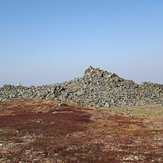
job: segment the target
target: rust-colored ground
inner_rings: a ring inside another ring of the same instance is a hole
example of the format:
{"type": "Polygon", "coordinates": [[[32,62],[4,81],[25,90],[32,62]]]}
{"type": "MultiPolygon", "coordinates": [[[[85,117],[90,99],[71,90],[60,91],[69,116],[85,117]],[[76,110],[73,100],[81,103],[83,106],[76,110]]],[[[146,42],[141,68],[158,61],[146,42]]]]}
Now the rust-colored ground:
{"type": "Polygon", "coordinates": [[[119,113],[115,113],[104,110],[98,110],[91,108],[78,106],[68,103],[64,103],[59,105],[58,101],[43,100],[35,99],[11,99],[11,100],[0,102],[0,162],[9,163],[18,163],[16,162],[25,163],[32,162],[37,163],[41,162],[64,163],[151,163],[163,163],[163,119],[162,115],[158,116],[141,116],[124,115],[119,113]]]}

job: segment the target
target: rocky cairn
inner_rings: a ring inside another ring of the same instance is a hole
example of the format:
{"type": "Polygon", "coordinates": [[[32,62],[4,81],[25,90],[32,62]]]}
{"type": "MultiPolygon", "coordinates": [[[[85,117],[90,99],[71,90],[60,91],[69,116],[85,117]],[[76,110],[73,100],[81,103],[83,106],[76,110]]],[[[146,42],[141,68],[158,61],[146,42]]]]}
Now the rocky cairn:
{"type": "Polygon", "coordinates": [[[29,98],[52,99],[56,99],[66,101],[73,102],[80,105],[84,105],[99,108],[110,108],[116,106],[129,106],[152,105],[156,105],[163,106],[163,85],[153,83],[145,82],[142,84],[137,84],[130,80],[126,80],[113,73],[101,70],[98,68],[93,68],[91,65],[85,72],[83,77],[79,78],[59,84],[26,87],[22,86],[5,85],[0,88],[0,100],[6,100],[12,98],[29,98]]]}

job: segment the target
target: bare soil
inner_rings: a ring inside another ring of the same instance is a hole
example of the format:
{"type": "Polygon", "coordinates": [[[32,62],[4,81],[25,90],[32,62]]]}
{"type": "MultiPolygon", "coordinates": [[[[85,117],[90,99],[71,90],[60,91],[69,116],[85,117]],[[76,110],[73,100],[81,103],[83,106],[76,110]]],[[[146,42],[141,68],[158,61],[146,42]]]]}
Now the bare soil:
{"type": "Polygon", "coordinates": [[[115,112],[110,112],[106,110],[98,110],[93,108],[78,106],[71,103],[62,102],[60,105],[58,101],[56,101],[33,99],[11,99],[7,101],[0,102],[0,162],[9,163],[26,163],[31,162],[38,163],[42,162],[63,163],[148,163],[152,162],[157,163],[163,163],[163,108],[151,106],[147,106],[140,108],[133,108],[134,112],[131,108],[114,108],[115,112]]]}

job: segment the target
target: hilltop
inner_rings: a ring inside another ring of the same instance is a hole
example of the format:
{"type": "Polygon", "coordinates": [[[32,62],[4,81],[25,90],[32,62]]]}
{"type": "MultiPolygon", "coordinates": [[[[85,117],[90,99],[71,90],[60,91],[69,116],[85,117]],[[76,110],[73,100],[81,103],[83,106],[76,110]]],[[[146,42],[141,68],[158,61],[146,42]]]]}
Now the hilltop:
{"type": "Polygon", "coordinates": [[[152,105],[156,105],[163,106],[163,86],[159,84],[146,82],[142,84],[138,84],[130,80],[126,80],[113,73],[101,70],[101,69],[90,66],[89,68],[85,70],[83,77],[74,79],[63,83],[50,85],[26,87],[21,86],[5,85],[0,88],[0,100],[4,100],[12,98],[35,98],[56,100],[62,100],[72,102],[81,105],[94,107],[99,108],[106,108],[106,109],[114,107],[123,106],[135,106],[152,105]]]}
{"type": "Polygon", "coordinates": [[[94,68],[91,65],[84,73],[83,77],[74,79],[63,83],[33,87],[6,85],[0,88],[0,162],[4,163],[9,162],[36,162],[84,163],[88,163],[92,162],[97,163],[118,163],[131,162],[135,163],[144,162],[163,162],[163,102],[163,86],[158,84],[146,82],[140,85],[130,80],[126,80],[113,73],[94,68]]]}

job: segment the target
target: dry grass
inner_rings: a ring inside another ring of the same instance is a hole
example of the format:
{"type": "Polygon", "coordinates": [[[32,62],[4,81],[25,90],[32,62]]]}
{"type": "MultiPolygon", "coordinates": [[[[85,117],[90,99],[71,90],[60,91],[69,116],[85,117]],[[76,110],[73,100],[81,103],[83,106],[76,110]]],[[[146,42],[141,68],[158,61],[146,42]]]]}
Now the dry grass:
{"type": "Polygon", "coordinates": [[[119,113],[122,113],[126,115],[131,115],[141,117],[163,117],[163,107],[158,106],[154,105],[144,105],[146,106],[132,107],[116,107],[112,108],[112,111],[119,113]]]}
{"type": "Polygon", "coordinates": [[[3,102],[0,102],[0,162],[38,162],[75,163],[79,162],[83,163],[128,163],[138,163],[163,162],[163,127],[162,108],[153,106],[147,106],[136,108],[113,108],[114,112],[110,112],[105,110],[97,110],[93,108],[78,106],[74,104],[63,102],[63,106],[59,106],[57,101],[33,99],[14,99],[3,102]]]}

